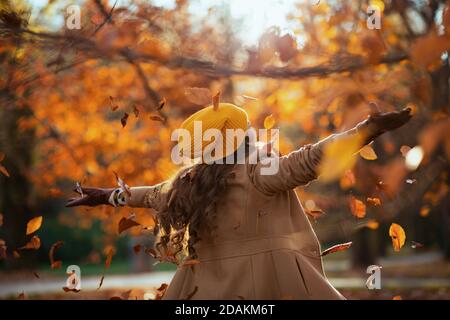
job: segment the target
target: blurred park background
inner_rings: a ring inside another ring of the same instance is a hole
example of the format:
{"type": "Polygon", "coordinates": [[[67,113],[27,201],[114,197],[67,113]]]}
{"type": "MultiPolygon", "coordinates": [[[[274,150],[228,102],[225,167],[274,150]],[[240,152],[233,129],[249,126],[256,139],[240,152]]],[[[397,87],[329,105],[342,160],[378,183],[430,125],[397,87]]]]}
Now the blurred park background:
{"type": "Polygon", "coordinates": [[[335,176],[297,191],[319,237],[323,250],[336,244],[352,242],[351,248],[324,256],[325,270],[331,281],[348,299],[450,299],[450,215],[448,181],[450,150],[449,91],[450,1],[420,0],[321,0],[262,0],[258,1],[166,0],[151,1],[137,0],[1,0],[0,8],[0,299],[109,299],[113,297],[145,299],[154,298],[154,289],[170,281],[176,266],[166,263],[157,264],[146,249],[152,247],[154,222],[151,210],[107,207],[69,209],[64,207],[77,181],[84,186],[116,187],[115,172],[130,186],[155,184],[172,176],[178,168],[171,162],[171,133],[185,117],[211,102],[211,97],[220,92],[221,101],[235,103],[249,112],[253,126],[261,129],[270,114],[281,132],[281,153],[285,154],[303,145],[350,128],[367,116],[373,107],[386,112],[410,106],[415,116],[405,128],[384,135],[351,161],[334,156],[335,176]],[[80,265],[82,292],[63,292],[68,265],[80,265]],[[365,286],[367,267],[373,264],[382,266],[382,290],[368,290],[365,286]],[[393,222],[401,226],[407,239],[396,252],[389,231],[393,222]],[[133,216],[139,225],[119,233],[119,220],[133,216]]]}

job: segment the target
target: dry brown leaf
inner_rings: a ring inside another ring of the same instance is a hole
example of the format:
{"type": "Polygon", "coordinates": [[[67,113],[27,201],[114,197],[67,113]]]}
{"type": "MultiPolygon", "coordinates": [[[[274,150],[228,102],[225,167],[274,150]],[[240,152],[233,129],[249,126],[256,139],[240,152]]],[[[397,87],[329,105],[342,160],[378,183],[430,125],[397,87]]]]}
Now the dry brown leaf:
{"type": "Polygon", "coordinates": [[[310,210],[307,210],[305,211],[306,213],[307,214],[313,218],[316,219],[324,215],[324,211],[320,209],[314,209],[310,210]]]}
{"type": "Polygon", "coordinates": [[[60,240],[59,240],[51,246],[49,253],[49,257],[52,270],[53,269],[60,269],[62,265],[62,261],[58,261],[54,259],[54,257],[56,250],[60,248],[63,244],[64,242],[60,240]]]}
{"type": "Polygon", "coordinates": [[[389,229],[389,235],[392,239],[392,243],[394,250],[394,251],[398,252],[402,248],[404,244],[406,239],[406,235],[404,229],[399,225],[395,223],[392,223],[389,229]]]}
{"type": "Polygon", "coordinates": [[[164,123],[165,121],[166,120],[162,117],[158,115],[151,115],[149,116],[150,120],[155,121],[161,122],[164,123]]]}
{"type": "Polygon", "coordinates": [[[10,177],[9,173],[6,168],[2,165],[0,163],[0,173],[1,173],[7,177],[10,177]]]}
{"type": "Polygon", "coordinates": [[[28,221],[27,226],[26,235],[29,235],[35,232],[36,231],[41,227],[43,218],[42,216],[37,216],[28,221]]]}
{"type": "Polygon", "coordinates": [[[3,221],[4,217],[3,219],[3,215],[4,214],[0,213],[0,227],[3,226],[3,221]]]}
{"type": "Polygon", "coordinates": [[[127,125],[128,117],[129,119],[129,114],[126,112],[125,112],[121,119],[121,123],[123,128],[127,125]]]}
{"type": "Polygon", "coordinates": [[[99,285],[97,289],[98,290],[102,287],[104,280],[104,276],[103,274],[100,280],[99,285]]]}
{"type": "Polygon", "coordinates": [[[112,248],[110,248],[107,253],[105,263],[105,268],[108,269],[110,267],[114,253],[114,249],[112,248]]]}
{"type": "Polygon", "coordinates": [[[141,244],[138,244],[134,246],[133,249],[133,250],[135,254],[139,254],[141,250],[142,246],[141,244]]]}
{"type": "Polygon", "coordinates": [[[73,288],[63,287],[62,289],[66,292],[72,292],[77,293],[81,291],[81,290],[73,288]]]}
{"type": "Polygon", "coordinates": [[[41,279],[40,278],[39,274],[35,271],[32,272],[35,278],[36,277],[37,279],[41,279]]]}
{"type": "Polygon", "coordinates": [[[361,201],[352,196],[351,196],[349,200],[350,206],[351,211],[352,215],[358,218],[364,218],[366,214],[366,208],[365,204],[361,201]]]}
{"type": "Polygon", "coordinates": [[[339,244],[331,247],[327,249],[322,252],[321,256],[325,256],[331,253],[338,252],[338,251],[342,251],[346,250],[351,247],[352,243],[353,242],[346,242],[348,243],[339,244]]]}
{"type": "Polygon", "coordinates": [[[23,250],[27,249],[36,250],[40,248],[41,244],[40,238],[36,236],[33,236],[31,239],[25,246],[18,248],[19,250],[23,250]]]}
{"type": "Polygon", "coordinates": [[[162,109],[164,108],[162,107],[164,107],[166,103],[166,99],[164,97],[160,102],[158,107],[157,108],[158,111],[162,109]]]}
{"type": "Polygon", "coordinates": [[[414,249],[419,249],[424,247],[424,245],[420,243],[415,241],[411,241],[411,248],[414,249]]]}
{"type": "Polygon", "coordinates": [[[140,226],[140,223],[137,222],[132,219],[127,218],[123,217],[119,222],[118,229],[118,233],[120,234],[125,231],[131,228],[136,226],[140,226]]]}
{"type": "Polygon", "coordinates": [[[140,113],[140,111],[137,105],[135,103],[133,106],[133,112],[136,118],[138,118],[140,113]]]}
{"type": "Polygon", "coordinates": [[[163,297],[168,287],[169,286],[165,283],[163,283],[156,291],[155,299],[153,300],[161,300],[163,297]]]}
{"type": "Polygon", "coordinates": [[[433,65],[438,62],[441,57],[442,53],[450,49],[450,37],[446,35],[439,36],[441,35],[436,34],[435,29],[426,35],[417,39],[411,47],[411,52],[410,54],[412,62],[420,67],[427,68],[433,65]]]}

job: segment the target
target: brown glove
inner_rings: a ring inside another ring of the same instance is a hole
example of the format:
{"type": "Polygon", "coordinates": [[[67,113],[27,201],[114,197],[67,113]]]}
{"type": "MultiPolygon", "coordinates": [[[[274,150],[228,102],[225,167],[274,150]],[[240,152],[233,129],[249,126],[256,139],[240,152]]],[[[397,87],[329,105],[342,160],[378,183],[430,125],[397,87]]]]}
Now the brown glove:
{"type": "Polygon", "coordinates": [[[410,108],[405,108],[400,111],[388,112],[384,113],[378,112],[372,113],[369,118],[360,123],[356,126],[357,130],[363,135],[364,139],[364,145],[369,143],[385,132],[394,130],[404,125],[410,120],[412,116],[410,108]]]}
{"type": "Polygon", "coordinates": [[[66,204],[66,207],[83,206],[96,206],[104,204],[110,205],[109,200],[111,193],[116,189],[112,188],[99,188],[85,187],[81,187],[81,190],[83,193],[81,198],[70,198],[66,204]]]}

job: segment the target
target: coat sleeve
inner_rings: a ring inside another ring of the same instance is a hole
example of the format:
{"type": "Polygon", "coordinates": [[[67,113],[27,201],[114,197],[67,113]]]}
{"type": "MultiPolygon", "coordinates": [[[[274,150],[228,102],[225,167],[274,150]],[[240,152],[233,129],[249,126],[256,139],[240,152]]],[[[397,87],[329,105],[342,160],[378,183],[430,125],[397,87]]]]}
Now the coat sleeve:
{"type": "Polygon", "coordinates": [[[325,146],[330,143],[339,139],[348,138],[349,136],[358,135],[357,129],[352,129],[342,133],[332,135],[314,144],[304,146],[297,150],[292,152],[286,156],[278,157],[278,169],[272,174],[263,174],[262,170],[269,165],[260,162],[253,164],[248,164],[247,171],[250,179],[254,186],[261,192],[267,195],[271,195],[293,189],[296,187],[306,185],[310,182],[318,178],[319,172],[319,166],[323,156],[325,146]]]}
{"type": "Polygon", "coordinates": [[[131,187],[131,196],[126,194],[126,192],[123,193],[125,198],[125,202],[127,206],[141,208],[152,208],[156,210],[160,210],[164,207],[165,199],[169,183],[167,182],[163,182],[153,186],[149,186],[131,187]]]}

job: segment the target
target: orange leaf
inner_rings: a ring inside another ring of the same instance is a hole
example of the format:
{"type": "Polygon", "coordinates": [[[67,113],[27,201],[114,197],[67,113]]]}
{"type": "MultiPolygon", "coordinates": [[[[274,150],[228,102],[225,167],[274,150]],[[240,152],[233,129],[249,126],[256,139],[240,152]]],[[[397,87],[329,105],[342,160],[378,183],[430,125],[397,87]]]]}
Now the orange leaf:
{"type": "Polygon", "coordinates": [[[350,198],[350,207],[352,215],[358,218],[364,218],[366,214],[366,208],[365,204],[361,201],[352,196],[350,198]]]}
{"type": "Polygon", "coordinates": [[[366,224],[366,226],[370,229],[375,230],[379,227],[379,223],[375,220],[369,220],[366,224]]]}
{"type": "Polygon", "coordinates": [[[273,128],[275,124],[275,120],[272,114],[268,116],[264,119],[264,128],[267,130],[269,130],[273,128]]]}
{"type": "Polygon", "coordinates": [[[391,299],[394,300],[402,300],[402,297],[398,295],[396,296],[395,296],[391,299]]]}
{"type": "Polygon", "coordinates": [[[38,230],[41,226],[43,218],[42,216],[38,216],[38,217],[33,218],[27,222],[27,228],[26,235],[27,235],[31,234],[38,230]]]}
{"type": "Polygon", "coordinates": [[[124,231],[133,227],[138,226],[141,224],[137,222],[131,219],[130,219],[123,217],[119,222],[118,229],[118,233],[120,234],[124,231]]]}
{"type": "Polygon", "coordinates": [[[2,165],[0,163],[0,172],[7,177],[10,177],[9,173],[6,168],[2,165]]]}
{"type": "Polygon", "coordinates": [[[372,147],[373,146],[367,145],[366,144],[359,152],[360,156],[365,159],[368,160],[376,160],[377,158],[377,156],[375,152],[372,147]]]}
{"type": "Polygon", "coordinates": [[[323,214],[324,216],[324,211],[320,209],[314,209],[310,210],[307,210],[305,211],[306,213],[307,214],[313,218],[316,219],[322,216],[323,214]]]}
{"type": "Polygon", "coordinates": [[[28,249],[36,250],[40,248],[41,244],[40,238],[36,236],[33,236],[29,242],[24,246],[17,249],[23,250],[28,249]]]}
{"type": "Polygon", "coordinates": [[[404,229],[399,225],[395,223],[392,223],[389,230],[389,235],[392,239],[392,243],[393,245],[394,251],[398,252],[402,248],[404,244],[406,239],[406,235],[404,229]]]}
{"type": "Polygon", "coordinates": [[[53,269],[60,269],[62,265],[62,261],[57,261],[54,259],[54,255],[57,249],[58,249],[62,246],[64,242],[59,240],[51,246],[51,248],[49,252],[49,255],[51,267],[53,269]]]}
{"type": "Polygon", "coordinates": [[[112,248],[110,248],[107,253],[105,263],[105,267],[107,270],[110,266],[112,261],[112,258],[114,254],[114,249],[112,248]]]}
{"type": "Polygon", "coordinates": [[[338,252],[338,251],[342,251],[346,250],[350,248],[352,244],[352,242],[346,242],[348,243],[339,244],[331,247],[327,249],[322,252],[321,256],[325,256],[331,253],[338,252]]]}
{"type": "Polygon", "coordinates": [[[367,199],[367,203],[374,206],[380,206],[381,204],[381,200],[378,198],[372,198],[368,197],[367,199]]]}

